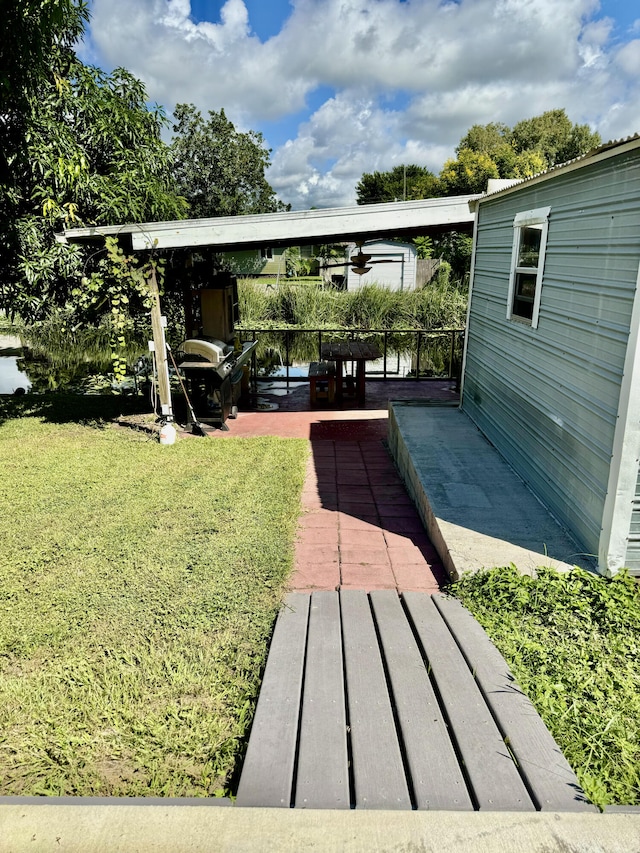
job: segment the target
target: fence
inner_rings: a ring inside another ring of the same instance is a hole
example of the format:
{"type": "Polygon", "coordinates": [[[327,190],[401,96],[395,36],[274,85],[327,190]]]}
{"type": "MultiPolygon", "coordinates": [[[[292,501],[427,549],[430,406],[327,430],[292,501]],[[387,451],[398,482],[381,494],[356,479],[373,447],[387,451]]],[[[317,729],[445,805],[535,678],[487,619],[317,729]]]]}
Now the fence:
{"type": "Polygon", "coordinates": [[[277,375],[285,378],[287,382],[304,381],[307,376],[306,368],[309,362],[320,359],[322,342],[345,340],[359,340],[377,344],[381,352],[381,360],[367,364],[367,379],[403,379],[416,381],[434,379],[460,379],[464,335],[464,329],[423,330],[397,330],[361,329],[355,330],[282,328],[278,329],[235,329],[240,341],[258,341],[251,368],[252,380],[277,375]]]}

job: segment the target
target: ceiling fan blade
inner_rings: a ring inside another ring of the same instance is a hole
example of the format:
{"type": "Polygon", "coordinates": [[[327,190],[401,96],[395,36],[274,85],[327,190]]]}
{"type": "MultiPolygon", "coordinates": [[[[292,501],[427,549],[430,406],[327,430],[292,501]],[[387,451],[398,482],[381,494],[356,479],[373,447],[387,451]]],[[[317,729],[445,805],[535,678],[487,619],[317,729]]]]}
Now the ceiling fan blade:
{"type": "Polygon", "coordinates": [[[326,269],[338,267],[344,267],[348,265],[347,261],[342,261],[344,262],[329,264],[325,264],[320,266],[320,269],[324,270],[326,269]]]}
{"type": "Polygon", "coordinates": [[[380,259],[378,260],[372,260],[368,263],[374,264],[387,263],[399,263],[403,262],[401,260],[385,259],[380,259]]]}

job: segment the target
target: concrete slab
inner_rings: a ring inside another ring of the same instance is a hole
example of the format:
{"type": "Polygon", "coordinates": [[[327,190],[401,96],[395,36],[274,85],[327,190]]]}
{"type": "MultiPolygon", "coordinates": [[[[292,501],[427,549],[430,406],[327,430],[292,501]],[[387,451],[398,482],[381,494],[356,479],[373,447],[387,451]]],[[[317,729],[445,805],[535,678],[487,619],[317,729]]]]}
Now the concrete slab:
{"type": "Polygon", "coordinates": [[[303,850],[349,853],[418,853],[507,853],[565,851],[576,853],[628,853],[640,850],[640,814],[625,814],[480,812],[329,810],[238,808],[213,808],[205,801],[185,807],[183,801],[150,802],[130,801],[74,801],[72,806],[47,798],[8,802],[9,798],[0,800],[0,850],[14,853],[52,851],[63,853],[182,853],[299,853],[303,850]]]}
{"type": "Polygon", "coordinates": [[[592,557],[580,553],[577,544],[550,514],[467,416],[458,407],[426,405],[400,402],[389,403],[389,446],[407,488],[414,500],[427,531],[452,579],[458,579],[462,573],[513,563],[524,573],[533,573],[541,564],[566,571],[576,564],[592,570],[595,566],[592,557]]]}

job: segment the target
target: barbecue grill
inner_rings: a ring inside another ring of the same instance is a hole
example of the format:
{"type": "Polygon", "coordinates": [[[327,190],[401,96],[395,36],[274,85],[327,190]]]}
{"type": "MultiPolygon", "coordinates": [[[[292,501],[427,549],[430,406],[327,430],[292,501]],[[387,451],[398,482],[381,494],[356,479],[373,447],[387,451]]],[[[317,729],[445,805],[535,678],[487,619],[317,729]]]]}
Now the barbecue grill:
{"type": "MultiPolygon", "coordinates": [[[[248,361],[258,341],[246,342],[239,353],[232,346],[219,340],[190,339],[183,342],[180,349],[184,356],[178,365],[185,377],[194,413],[198,421],[225,429],[226,418],[235,418],[237,414],[237,406],[241,391],[242,368],[248,361]]],[[[187,426],[193,425],[190,421],[187,426]]]]}

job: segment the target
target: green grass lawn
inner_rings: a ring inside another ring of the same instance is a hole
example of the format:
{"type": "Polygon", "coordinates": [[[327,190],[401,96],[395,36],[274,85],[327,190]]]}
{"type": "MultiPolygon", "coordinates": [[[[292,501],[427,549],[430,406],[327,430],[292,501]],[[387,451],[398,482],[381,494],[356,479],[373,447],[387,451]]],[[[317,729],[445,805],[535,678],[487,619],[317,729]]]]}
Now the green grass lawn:
{"type": "Polygon", "coordinates": [[[528,694],[573,768],[590,800],[598,804],[640,804],[640,584],[623,573],[610,580],[576,569],[563,575],[549,569],[539,569],[537,578],[521,576],[513,566],[466,576],[450,589],[471,610],[508,661],[523,690],[528,694]]]}
{"type": "Polygon", "coordinates": [[[23,399],[0,411],[0,755],[0,795],[206,796],[222,792],[230,780],[253,709],[271,627],[290,571],[307,447],[306,441],[268,438],[222,440],[189,438],[165,448],[144,435],[89,420],[85,423],[69,420],[44,401],[33,406],[23,399]]]}

